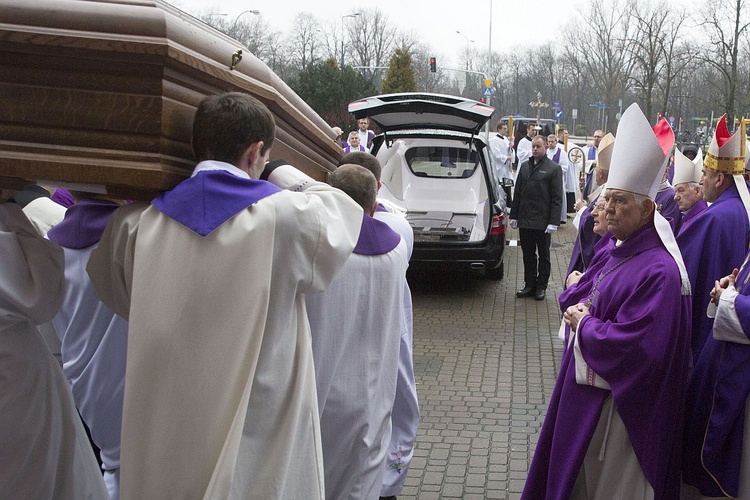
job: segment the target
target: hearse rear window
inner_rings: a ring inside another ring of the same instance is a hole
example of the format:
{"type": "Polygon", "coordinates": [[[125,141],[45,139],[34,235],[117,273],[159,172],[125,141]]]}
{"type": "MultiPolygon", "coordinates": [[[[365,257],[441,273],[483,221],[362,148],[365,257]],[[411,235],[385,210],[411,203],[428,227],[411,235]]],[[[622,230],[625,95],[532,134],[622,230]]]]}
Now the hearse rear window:
{"type": "Polygon", "coordinates": [[[438,178],[467,178],[472,176],[478,166],[478,156],[475,150],[463,148],[432,146],[423,146],[409,149],[405,154],[406,161],[414,175],[421,177],[438,178]]]}

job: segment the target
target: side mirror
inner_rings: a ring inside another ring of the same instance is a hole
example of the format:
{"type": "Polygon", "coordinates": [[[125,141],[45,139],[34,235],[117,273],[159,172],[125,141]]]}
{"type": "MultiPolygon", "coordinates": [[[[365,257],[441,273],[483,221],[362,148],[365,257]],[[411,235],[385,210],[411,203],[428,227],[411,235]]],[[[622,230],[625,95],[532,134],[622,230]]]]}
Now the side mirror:
{"type": "Polygon", "coordinates": [[[507,187],[509,188],[514,186],[514,182],[513,179],[509,178],[503,178],[500,183],[501,186],[503,187],[507,187]]]}

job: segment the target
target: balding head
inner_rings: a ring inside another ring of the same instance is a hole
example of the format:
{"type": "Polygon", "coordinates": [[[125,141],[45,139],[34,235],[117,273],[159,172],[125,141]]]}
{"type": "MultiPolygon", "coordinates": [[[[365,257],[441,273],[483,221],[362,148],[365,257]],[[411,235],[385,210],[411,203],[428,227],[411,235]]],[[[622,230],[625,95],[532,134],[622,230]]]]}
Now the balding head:
{"type": "Polygon", "coordinates": [[[345,164],[340,166],[330,174],[329,180],[331,186],[335,187],[343,191],[362,207],[366,214],[373,215],[377,205],[377,181],[372,173],[364,167],[352,164],[345,164]]]}
{"type": "Polygon", "coordinates": [[[359,151],[347,153],[340,161],[338,165],[350,164],[362,166],[370,171],[375,177],[378,182],[380,182],[382,168],[379,161],[371,154],[359,151]]]}

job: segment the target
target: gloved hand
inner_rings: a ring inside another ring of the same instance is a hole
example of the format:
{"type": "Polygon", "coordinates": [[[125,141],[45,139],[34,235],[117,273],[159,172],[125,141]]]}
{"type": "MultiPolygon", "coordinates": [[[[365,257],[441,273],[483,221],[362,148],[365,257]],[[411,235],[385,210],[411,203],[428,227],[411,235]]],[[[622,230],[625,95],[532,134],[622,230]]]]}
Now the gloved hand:
{"type": "Polygon", "coordinates": [[[546,229],[545,228],[545,233],[549,234],[553,233],[557,231],[558,227],[557,225],[550,225],[552,224],[548,225],[546,229]]]}
{"type": "Polygon", "coordinates": [[[510,219],[510,225],[512,229],[517,229],[518,225],[518,221],[513,219],[510,219]]]}

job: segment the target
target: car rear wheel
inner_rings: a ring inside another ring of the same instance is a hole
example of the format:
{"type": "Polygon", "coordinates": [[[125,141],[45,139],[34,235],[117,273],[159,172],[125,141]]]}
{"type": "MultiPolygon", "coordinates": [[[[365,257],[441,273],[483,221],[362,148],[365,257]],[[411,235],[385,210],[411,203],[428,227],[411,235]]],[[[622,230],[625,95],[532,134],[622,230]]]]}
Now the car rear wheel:
{"type": "Polygon", "coordinates": [[[504,262],[501,261],[499,266],[493,269],[485,269],[484,273],[486,278],[494,280],[499,280],[503,279],[504,275],[504,262]]]}

